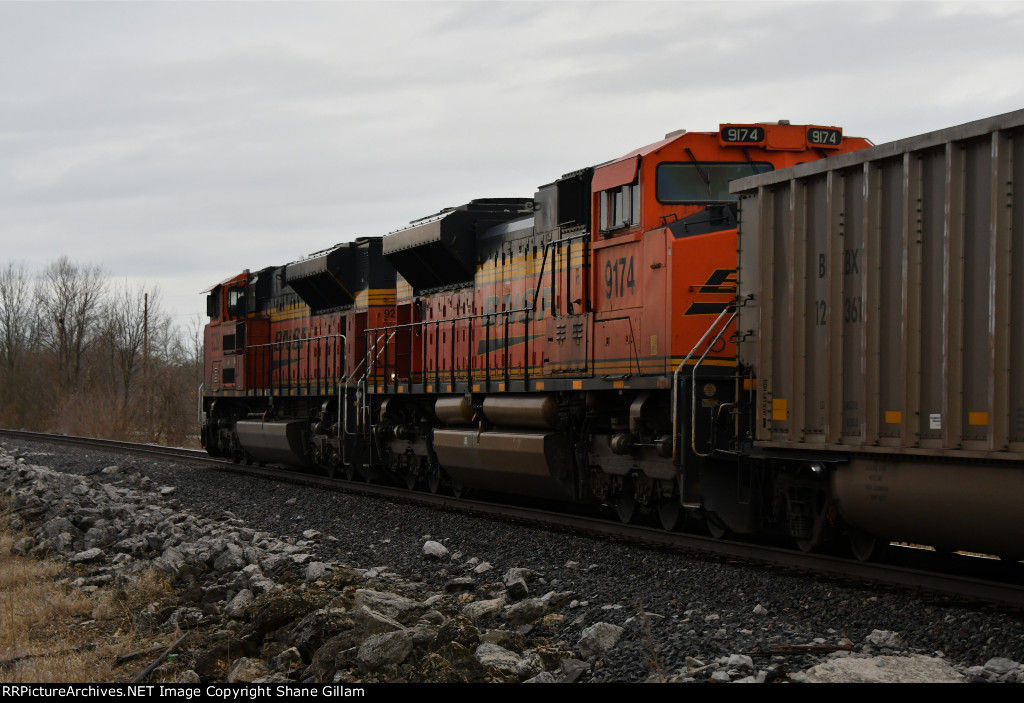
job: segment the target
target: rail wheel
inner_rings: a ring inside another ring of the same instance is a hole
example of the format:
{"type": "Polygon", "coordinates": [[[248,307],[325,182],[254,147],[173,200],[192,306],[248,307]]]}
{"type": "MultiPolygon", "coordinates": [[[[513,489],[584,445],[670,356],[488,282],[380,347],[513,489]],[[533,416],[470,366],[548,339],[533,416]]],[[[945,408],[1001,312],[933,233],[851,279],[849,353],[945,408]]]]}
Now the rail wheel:
{"type": "Polygon", "coordinates": [[[355,476],[355,468],[353,464],[348,464],[343,467],[342,473],[345,479],[349,481],[354,480],[355,476]]]}
{"type": "Polygon", "coordinates": [[[618,494],[615,499],[615,507],[618,518],[622,524],[627,524],[631,523],[636,515],[637,509],[637,503],[631,491],[618,494]]]}
{"type": "Polygon", "coordinates": [[[804,553],[810,553],[814,550],[815,546],[813,542],[809,539],[803,538],[795,538],[795,543],[799,550],[804,553]]]}
{"type": "Polygon", "coordinates": [[[622,479],[620,489],[614,495],[613,502],[619,521],[624,524],[629,524],[633,521],[637,514],[638,504],[636,498],[634,484],[631,477],[627,476],[622,479]]]}
{"type": "Polygon", "coordinates": [[[884,553],[888,546],[888,542],[863,531],[851,529],[848,534],[849,545],[854,556],[860,561],[865,562],[879,559],[884,553]]]}
{"type": "Polygon", "coordinates": [[[462,498],[466,497],[468,493],[468,489],[462,484],[458,482],[453,481],[451,485],[452,493],[456,498],[462,498]]]}
{"type": "Polygon", "coordinates": [[[427,483],[428,490],[433,494],[437,494],[441,489],[441,478],[439,470],[433,469],[428,472],[427,483]]]}
{"type": "Polygon", "coordinates": [[[729,533],[729,529],[717,514],[708,510],[705,514],[705,520],[709,534],[716,539],[724,539],[729,533]]]}
{"type": "Polygon", "coordinates": [[[407,489],[414,490],[416,486],[417,482],[417,476],[411,471],[407,471],[404,476],[407,489]]]}
{"type": "Polygon", "coordinates": [[[682,507],[677,497],[660,499],[657,507],[659,519],[663,528],[668,531],[673,531],[679,526],[683,512],[682,507]]]}
{"type": "Polygon", "coordinates": [[[636,512],[636,503],[635,499],[632,495],[624,494],[619,494],[615,500],[615,506],[617,515],[620,521],[624,524],[628,524],[632,522],[636,512]]]}

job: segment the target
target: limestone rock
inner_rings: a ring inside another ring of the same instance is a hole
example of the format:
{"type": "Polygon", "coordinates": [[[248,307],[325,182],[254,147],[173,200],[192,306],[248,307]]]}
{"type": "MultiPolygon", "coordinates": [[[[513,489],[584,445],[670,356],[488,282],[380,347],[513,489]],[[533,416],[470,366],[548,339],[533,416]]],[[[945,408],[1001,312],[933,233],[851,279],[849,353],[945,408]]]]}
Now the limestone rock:
{"type": "Polygon", "coordinates": [[[809,669],[805,674],[807,683],[955,683],[964,681],[964,677],[956,671],[944,660],[920,655],[912,655],[904,657],[884,656],[868,658],[842,657],[833,659],[809,669]]]}
{"type": "Polygon", "coordinates": [[[355,593],[355,601],[358,606],[364,606],[399,621],[404,622],[417,617],[427,610],[427,606],[411,599],[393,593],[377,591],[368,589],[358,589],[355,593]]]}
{"type": "Polygon", "coordinates": [[[351,616],[355,627],[359,632],[365,635],[379,634],[381,633],[403,629],[403,625],[395,620],[373,610],[365,606],[360,606],[351,612],[351,616]]]}
{"type": "Polygon", "coordinates": [[[245,657],[242,657],[235,661],[229,669],[226,679],[227,683],[248,683],[267,674],[268,669],[265,663],[259,660],[245,657]]]}
{"type": "Polygon", "coordinates": [[[588,659],[612,648],[617,644],[624,630],[622,627],[604,622],[599,622],[583,630],[578,644],[579,648],[584,657],[588,659]]]}
{"type": "Polygon", "coordinates": [[[865,642],[874,646],[892,648],[897,648],[902,646],[902,641],[898,633],[885,630],[873,630],[870,634],[865,637],[865,642]]]}
{"type": "Polygon", "coordinates": [[[375,635],[366,639],[359,648],[357,657],[360,664],[371,671],[386,665],[400,664],[410,655],[413,649],[412,635],[404,629],[375,635]]]}
{"type": "Polygon", "coordinates": [[[422,548],[422,552],[425,558],[436,560],[440,560],[448,557],[449,551],[446,547],[438,542],[430,540],[425,543],[422,548]]]}
{"type": "Polygon", "coordinates": [[[467,617],[457,616],[442,624],[432,646],[433,650],[439,650],[450,643],[455,643],[467,647],[480,642],[480,632],[467,617]]]}
{"type": "Polygon", "coordinates": [[[491,666],[506,674],[516,674],[520,661],[520,657],[514,653],[498,645],[489,643],[482,643],[477,648],[474,655],[479,662],[485,666],[491,666]]]}
{"type": "Polygon", "coordinates": [[[232,599],[225,608],[225,613],[231,617],[241,617],[247,607],[254,600],[254,594],[249,589],[242,589],[232,599]]]}
{"type": "Polygon", "coordinates": [[[341,608],[320,608],[307,614],[296,624],[290,630],[287,642],[296,647],[307,656],[311,656],[321,645],[345,627],[347,621],[351,628],[351,620],[347,617],[346,611],[341,608]]]}
{"type": "Polygon", "coordinates": [[[505,602],[505,598],[497,598],[495,599],[483,600],[470,603],[462,608],[462,615],[475,622],[482,619],[500,614],[505,602]]]}

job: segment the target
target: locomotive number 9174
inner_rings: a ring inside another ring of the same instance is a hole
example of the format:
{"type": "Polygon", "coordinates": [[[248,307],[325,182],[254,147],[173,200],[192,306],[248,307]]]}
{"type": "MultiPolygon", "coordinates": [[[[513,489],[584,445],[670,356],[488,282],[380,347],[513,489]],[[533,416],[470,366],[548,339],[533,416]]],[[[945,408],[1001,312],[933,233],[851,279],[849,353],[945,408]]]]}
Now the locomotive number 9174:
{"type": "Polygon", "coordinates": [[[728,143],[749,143],[754,144],[763,142],[765,139],[765,131],[763,127],[755,126],[731,126],[722,129],[721,134],[722,141],[728,143]]]}

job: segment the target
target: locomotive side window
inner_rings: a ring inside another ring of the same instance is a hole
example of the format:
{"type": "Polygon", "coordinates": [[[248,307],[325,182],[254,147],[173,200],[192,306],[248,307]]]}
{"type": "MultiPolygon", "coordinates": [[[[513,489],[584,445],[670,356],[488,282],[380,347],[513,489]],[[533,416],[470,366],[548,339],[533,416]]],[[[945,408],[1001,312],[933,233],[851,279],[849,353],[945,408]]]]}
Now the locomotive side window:
{"type": "Polygon", "coordinates": [[[219,296],[219,289],[209,294],[207,298],[207,315],[211,318],[216,318],[220,315],[219,296]]]}
{"type": "Polygon", "coordinates": [[[227,305],[227,311],[228,315],[234,317],[242,315],[245,311],[244,304],[244,288],[238,287],[233,287],[228,290],[227,305]]]}
{"type": "Polygon", "coordinates": [[[639,224],[640,207],[640,189],[638,184],[633,184],[607,190],[600,193],[600,230],[606,232],[635,226],[639,224]]]}
{"type": "Polygon", "coordinates": [[[700,203],[730,201],[736,201],[737,197],[729,192],[729,182],[735,179],[774,170],[770,163],[757,162],[753,163],[740,162],[724,163],[690,162],[667,162],[658,165],[656,175],[656,196],[659,203],[700,203]]]}

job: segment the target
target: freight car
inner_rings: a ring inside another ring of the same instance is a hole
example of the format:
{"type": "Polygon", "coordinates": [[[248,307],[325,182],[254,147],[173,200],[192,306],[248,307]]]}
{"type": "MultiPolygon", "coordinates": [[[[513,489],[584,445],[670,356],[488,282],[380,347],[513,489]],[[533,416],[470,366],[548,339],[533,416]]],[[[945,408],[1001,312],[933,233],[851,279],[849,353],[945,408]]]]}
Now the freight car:
{"type": "MultiPolygon", "coordinates": [[[[740,196],[738,344],[741,375],[751,380],[751,440],[744,461],[775,469],[800,464],[819,479],[808,496],[811,543],[823,541],[832,524],[846,524],[856,553],[868,558],[884,536],[949,549],[967,548],[1017,558],[1024,556],[1024,534],[1017,502],[1024,494],[1024,204],[1019,184],[1024,170],[1024,111],[1017,111],[819,162],[734,182],[731,190],[740,196]]],[[[736,514],[737,527],[760,522],[756,507],[736,514]]]]}
{"type": "MultiPolygon", "coordinates": [[[[969,468],[940,447],[922,461],[902,437],[879,430],[877,418],[916,411],[908,403],[892,410],[869,392],[913,372],[913,353],[903,348],[903,364],[879,376],[881,345],[916,334],[893,311],[892,292],[867,266],[893,277],[911,251],[877,246],[896,237],[886,228],[909,221],[920,198],[934,195],[934,184],[916,186],[918,199],[891,203],[891,184],[903,178],[888,162],[913,163],[913,142],[875,147],[834,127],[776,124],[725,125],[711,133],[678,133],[606,163],[574,171],[539,188],[533,198],[485,198],[436,213],[390,235],[341,244],[300,261],[233,277],[209,290],[202,438],[209,453],[242,461],[279,462],[348,476],[456,492],[477,489],[612,506],[623,522],[654,512],[667,530],[689,517],[701,520],[713,534],[780,532],[808,549],[848,533],[859,556],[869,557],[878,537],[928,536],[938,546],[1021,554],[1018,537],[994,539],[999,530],[928,532],[916,524],[955,504],[964,486],[988,479],[995,459],[1017,462],[1016,447],[966,447],[969,468]],[[913,490],[885,505],[884,495],[907,464],[923,470],[904,481],[946,496],[918,513],[922,500],[913,490]],[[878,401],[855,451],[851,444],[853,391],[878,401]],[[857,176],[836,200],[848,172],[865,175],[863,196],[856,200],[857,176]],[[847,327],[854,314],[870,332],[858,342],[847,327]],[[849,223],[858,217],[872,233],[855,235],[849,223]],[[865,272],[859,289],[843,266],[865,272]],[[823,255],[821,282],[810,274],[823,255]],[[850,305],[845,323],[829,311],[840,310],[850,305]],[[949,492],[932,479],[955,480],[949,492]]],[[[1009,524],[1002,512],[1011,492],[987,522],[1009,524]]],[[[995,507],[991,489],[971,505],[995,507]]],[[[961,288],[981,285],[962,273],[954,274],[961,288]]],[[[909,236],[902,228],[899,238],[938,237],[930,228],[909,236]]],[[[964,156],[973,169],[964,182],[988,166],[964,156]]],[[[967,209],[979,193],[958,200],[967,209]]],[[[906,296],[920,305],[920,290],[906,296]]]]}

